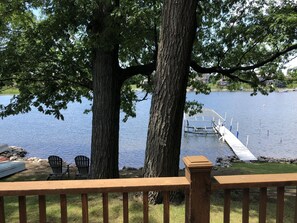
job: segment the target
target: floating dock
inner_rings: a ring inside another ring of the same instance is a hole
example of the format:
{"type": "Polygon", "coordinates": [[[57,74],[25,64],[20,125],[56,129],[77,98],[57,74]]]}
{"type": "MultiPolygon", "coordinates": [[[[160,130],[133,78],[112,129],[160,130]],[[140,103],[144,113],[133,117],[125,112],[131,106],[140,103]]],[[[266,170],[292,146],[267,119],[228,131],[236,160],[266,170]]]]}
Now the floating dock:
{"type": "Polygon", "coordinates": [[[189,115],[185,113],[184,116],[184,132],[186,133],[190,133],[204,135],[213,135],[218,133],[214,130],[214,122],[219,120],[221,117],[216,113],[212,110],[207,108],[202,108],[202,113],[197,114],[193,116],[189,116],[189,115]]]}
{"type": "Polygon", "coordinates": [[[224,140],[229,146],[238,158],[243,161],[252,161],[257,160],[257,159],[242,142],[231,132],[224,126],[220,125],[216,125],[214,128],[221,136],[222,140],[224,140]]]}
{"type": "Polygon", "coordinates": [[[225,120],[218,113],[211,109],[203,108],[202,113],[192,116],[184,115],[184,133],[202,134],[206,135],[213,134],[219,134],[221,139],[227,143],[230,148],[238,158],[243,161],[253,161],[257,159],[241,141],[230,131],[224,126],[225,120]]]}

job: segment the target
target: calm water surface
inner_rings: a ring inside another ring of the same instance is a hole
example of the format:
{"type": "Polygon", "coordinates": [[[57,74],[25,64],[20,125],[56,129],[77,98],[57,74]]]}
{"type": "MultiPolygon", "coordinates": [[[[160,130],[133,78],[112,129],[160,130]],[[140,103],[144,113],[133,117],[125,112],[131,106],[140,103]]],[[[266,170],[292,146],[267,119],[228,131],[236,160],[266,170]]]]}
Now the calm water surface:
{"type": "MultiPolygon", "coordinates": [[[[199,101],[205,105],[205,107],[212,108],[224,117],[226,116],[226,126],[229,127],[231,118],[233,118],[233,130],[236,129],[236,123],[239,122],[239,139],[246,145],[247,135],[249,135],[248,147],[255,156],[261,156],[259,155],[278,157],[297,158],[297,139],[296,135],[297,129],[297,92],[279,93],[273,93],[268,96],[259,95],[251,97],[249,92],[214,92],[209,95],[196,95],[193,93],[188,93],[188,99],[194,99],[199,101]]],[[[83,114],[83,111],[89,107],[89,102],[85,100],[82,104],[76,103],[70,104],[67,110],[64,111],[65,121],[60,121],[51,116],[44,115],[35,110],[29,113],[10,117],[0,120],[0,144],[4,143],[23,147],[29,152],[28,156],[46,158],[50,155],[55,154],[60,156],[68,162],[73,162],[73,158],[79,154],[90,156],[91,132],[91,114],[83,114]]],[[[137,117],[133,119],[129,119],[125,124],[121,122],[120,131],[120,167],[127,166],[139,167],[143,166],[145,147],[149,114],[150,100],[148,100],[137,104],[137,117]]],[[[213,161],[219,156],[231,155],[232,153],[226,144],[219,141],[217,137],[203,137],[195,135],[184,134],[182,139],[181,156],[190,155],[205,155],[213,161]]],[[[0,103],[7,103],[11,96],[0,96],[0,103]]]]}

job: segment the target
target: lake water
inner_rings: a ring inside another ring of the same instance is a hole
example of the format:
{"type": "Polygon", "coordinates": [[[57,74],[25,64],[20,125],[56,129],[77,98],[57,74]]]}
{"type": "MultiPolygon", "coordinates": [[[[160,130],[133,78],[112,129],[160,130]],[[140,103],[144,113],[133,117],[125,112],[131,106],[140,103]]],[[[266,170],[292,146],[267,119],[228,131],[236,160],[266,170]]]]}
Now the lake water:
{"type": "MultiPolygon", "coordinates": [[[[188,99],[194,99],[204,104],[206,108],[211,108],[218,112],[221,116],[226,117],[226,126],[229,127],[231,118],[233,118],[233,132],[236,131],[236,123],[239,122],[239,139],[246,145],[247,135],[249,136],[248,146],[252,153],[256,156],[264,155],[279,158],[297,158],[297,139],[296,135],[297,129],[297,92],[273,93],[268,96],[259,95],[251,97],[249,92],[213,92],[209,95],[196,95],[193,93],[188,93],[188,99]]],[[[75,155],[82,154],[90,156],[91,132],[91,114],[83,114],[84,110],[89,108],[89,102],[84,100],[82,104],[76,103],[70,104],[68,110],[64,110],[65,121],[60,121],[51,116],[44,115],[35,110],[27,114],[23,114],[6,118],[0,121],[0,144],[4,143],[23,147],[29,152],[28,156],[33,157],[47,158],[48,156],[53,154],[58,155],[68,162],[73,163],[75,155]]],[[[120,168],[124,166],[140,167],[143,166],[149,114],[150,100],[148,100],[137,104],[137,117],[120,124],[120,168]]],[[[200,136],[187,134],[183,134],[181,150],[181,157],[188,155],[204,155],[214,162],[217,156],[231,155],[232,153],[226,144],[218,140],[217,136],[200,136]]],[[[0,96],[0,103],[5,104],[9,101],[10,96],[0,96]]]]}

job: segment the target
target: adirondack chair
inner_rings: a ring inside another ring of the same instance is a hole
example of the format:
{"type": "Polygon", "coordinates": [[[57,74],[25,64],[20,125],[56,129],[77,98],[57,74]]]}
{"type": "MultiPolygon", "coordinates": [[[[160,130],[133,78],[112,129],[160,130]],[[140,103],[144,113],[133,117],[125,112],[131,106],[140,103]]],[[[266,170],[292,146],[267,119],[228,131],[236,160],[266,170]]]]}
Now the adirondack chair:
{"type": "Polygon", "coordinates": [[[48,159],[49,164],[52,170],[52,173],[48,176],[47,180],[52,179],[61,179],[65,176],[64,175],[68,174],[68,179],[70,174],[69,167],[69,165],[68,164],[66,168],[64,167],[63,166],[63,160],[59,156],[51,155],[53,156],[49,156],[48,159]]]}
{"type": "Polygon", "coordinates": [[[90,165],[90,161],[88,157],[81,155],[75,157],[75,162],[78,172],[76,174],[76,178],[89,178],[90,176],[89,171],[90,165]]]}

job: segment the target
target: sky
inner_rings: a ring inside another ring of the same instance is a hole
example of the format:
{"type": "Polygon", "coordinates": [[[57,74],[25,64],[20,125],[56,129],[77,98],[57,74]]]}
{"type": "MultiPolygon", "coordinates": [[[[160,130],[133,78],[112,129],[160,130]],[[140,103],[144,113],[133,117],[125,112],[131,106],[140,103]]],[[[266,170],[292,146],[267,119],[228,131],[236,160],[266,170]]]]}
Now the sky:
{"type": "Polygon", "coordinates": [[[287,70],[291,68],[295,68],[293,67],[297,68],[297,57],[291,61],[290,62],[286,64],[286,69],[284,69],[282,70],[285,75],[287,74],[287,70]]]}

